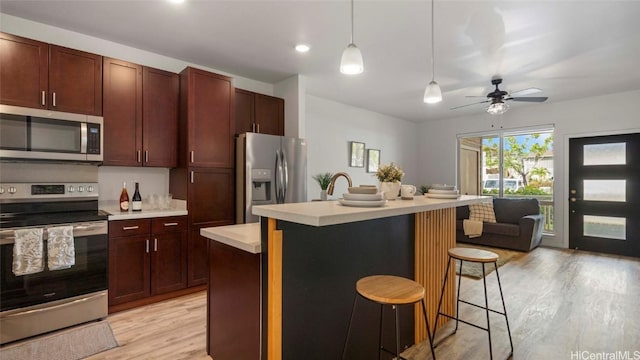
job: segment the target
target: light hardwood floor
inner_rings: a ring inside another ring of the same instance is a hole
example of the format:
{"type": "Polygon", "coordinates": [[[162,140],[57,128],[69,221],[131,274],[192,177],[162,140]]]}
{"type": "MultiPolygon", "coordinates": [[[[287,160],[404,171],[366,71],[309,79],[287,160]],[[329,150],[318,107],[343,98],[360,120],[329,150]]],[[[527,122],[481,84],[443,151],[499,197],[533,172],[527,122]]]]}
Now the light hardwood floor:
{"type": "MultiPolygon", "coordinates": [[[[532,252],[499,268],[514,345],[514,359],[583,359],[571,354],[579,351],[593,353],[628,351],[632,360],[636,354],[640,359],[640,259],[602,255],[580,251],[539,248],[532,252]]],[[[112,315],[108,318],[121,347],[93,356],[88,359],[209,359],[205,350],[206,318],[206,293],[202,292],[112,315]]],[[[458,332],[441,343],[436,349],[436,356],[440,359],[489,359],[487,333],[461,323],[458,332]]],[[[503,316],[491,314],[494,358],[501,359],[508,354],[508,340],[503,316]]],[[[482,281],[463,277],[461,298],[483,304],[482,281]]],[[[466,305],[461,305],[461,317],[486,326],[485,312],[466,305]]],[[[494,272],[487,276],[490,308],[500,309],[500,304],[494,272]]],[[[403,354],[409,359],[430,359],[427,341],[409,349],[403,354]]],[[[438,337],[446,334],[448,329],[438,330],[438,337]]]]}

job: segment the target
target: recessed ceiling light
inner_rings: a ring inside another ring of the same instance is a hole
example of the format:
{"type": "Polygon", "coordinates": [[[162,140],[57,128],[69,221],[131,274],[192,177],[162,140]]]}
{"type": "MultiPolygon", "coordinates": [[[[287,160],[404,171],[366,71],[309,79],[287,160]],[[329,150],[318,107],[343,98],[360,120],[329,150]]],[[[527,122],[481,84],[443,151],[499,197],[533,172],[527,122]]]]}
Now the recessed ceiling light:
{"type": "Polygon", "coordinates": [[[308,45],[304,44],[299,44],[295,46],[296,51],[300,52],[301,53],[305,53],[309,51],[310,49],[310,47],[308,45]]]}
{"type": "Polygon", "coordinates": [[[184,0],[166,0],[172,3],[179,4],[183,3],[186,1],[184,0]]]}

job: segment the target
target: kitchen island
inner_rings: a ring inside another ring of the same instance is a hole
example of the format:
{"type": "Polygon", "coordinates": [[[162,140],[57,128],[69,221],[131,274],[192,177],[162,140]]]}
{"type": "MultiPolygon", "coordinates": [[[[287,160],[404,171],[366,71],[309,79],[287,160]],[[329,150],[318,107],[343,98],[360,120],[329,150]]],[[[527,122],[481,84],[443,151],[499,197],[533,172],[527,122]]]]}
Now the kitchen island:
{"type": "MultiPolygon", "coordinates": [[[[337,359],[341,358],[355,292],[355,282],[362,277],[375,274],[389,274],[412,278],[426,287],[429,320],[434,320],[447,259],[447,250],[455,245],[455,207],[490,200],[490,197],[462,196],[456,199],[431,199],[420,196],[413,199],[389,201],[385,206],[376,208],[345,207],[334,201],[255,206],[252,213],[261,216],[260,232],[261,300],[261,349],[259,357],[263,359],[337,359]]],[[[380,314],[379,307],[366,301],[360,301],[347,351],[348,359],[369,359],[377,357],[377,334],[380,314]]],[[[405,306],[401,311],[401,341],[404,348],[426,339],[426,332],[420,312],[405,306]]],[[[448,312],[454,309],[454,281],[449,281],[442,308],[448,312]]],[[[387,331],[382,343],[393,343],[393,331],[387,331]]],[[[392,311],[386,311],[384,320],[393,328],[392,311]]],[[[448,275],[453,278],[455,274],[453,267],[448,275]]]]}

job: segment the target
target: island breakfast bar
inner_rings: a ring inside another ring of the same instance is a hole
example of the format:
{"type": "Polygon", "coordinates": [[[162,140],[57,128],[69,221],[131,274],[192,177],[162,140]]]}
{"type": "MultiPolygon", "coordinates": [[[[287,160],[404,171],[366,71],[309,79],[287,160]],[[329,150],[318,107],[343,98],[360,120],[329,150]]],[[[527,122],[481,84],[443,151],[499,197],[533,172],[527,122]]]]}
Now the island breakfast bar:
{"type": "MultiPolygon", "coordinates": [[[[456,199],[433,199],[420,196],[410,200],[394,200],[381,207],[347,207],[333,201],[254,206],[253,213],[261,217],[262,281],[262,343],[261,358],[269,360],[290,359],[341,359],[351,311],[355,295],[355,284],[358,279],[368,275],[383,274],[402,276],[416,280],[425,287],[428,317],[431,322],[435,319],[447,258],[447,250],[455,245],[455,207],[491,200],[489,196],[463,196],[456,199]]],[[[347,350],[347,359],[369,359],[377,357],[378,327],[381,321],[379,306],[363,300],[358,305],[347,350]]],[[[402,347],[407,347],[427,339],[424,321],[419,307],[400,307],[401,326],[400,337],[402,347]]],[[[454,271],[451,267],[442,309],[448,312],[454,311],[454,271]]],[[[382,344],[394,344],[392,311],[387,311],[383,317],[386,331],[382,344]]],[[[444,318],[437,326],[444,324],[444,318]]]]}

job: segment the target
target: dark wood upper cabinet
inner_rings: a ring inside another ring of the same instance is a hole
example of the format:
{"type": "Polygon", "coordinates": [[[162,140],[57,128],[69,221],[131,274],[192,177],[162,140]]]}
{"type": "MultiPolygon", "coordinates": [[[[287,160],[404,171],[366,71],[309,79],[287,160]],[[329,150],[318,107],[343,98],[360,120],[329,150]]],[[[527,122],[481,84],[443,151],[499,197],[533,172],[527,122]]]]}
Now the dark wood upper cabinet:
{"type": "Polygon", "coordinates": [[[179,78],[176,74],[115,59],[104,58],[104,120],[105,126],[104,135],[105,151],[103,164],[117,166],[141,166],[176,167],[177,161],[179,78]]]}
{"type": "Polygon", "coordinates": [[[189,166],[204,167],[233,167],[234,159],[234,130],[235,126],[234,115],[234,89],[231,83],[231,78],[201,70],[188,67],[180,73],[181,109],[181,127],[186,130],[181,136],[180,162],[185,161],[189,166]]]}
{"type": "Polygon", "coordinates": [[[51,95],[51,100],[49,108],[60,111],[93,115],[102,115],[102,56],[50,44],[49,83],[49,91],[51,95]]]}
{"type": "Polygon", "coordinates": [[[178,74],[147,67],[143,67],[143,136],[143,166],[172,167],[177,166],[179,86],[179,78],[178,74]]]}
{"type": "Polygon", "coordinates": [[[43,108],[60,111],[93,115],[102,115],[102,57],[99,55],[49,44],[0,32],[0,101],[4,104],[37,108],[43,108]]]}
{"type": "Polygon", "coordinates": [[[235,89],[235,110],[236,134],[240,134],[248,132],[252,132],[275,135],[284,135],[284,99],[256,93],[250,91],[239,89],[235,89]]]}
{"type": "Polygon", "coordinates": [[[104,57],[104,64],[104,165],[123,166],[135,166],[142,165],[142,113],[143,109],[142,94],[142,66],[136,64],[104,57]]]}
{"type": "Polygon", "coordinates": [[[255,93],[240,89],[235,89],[235,110],[236,134],[240,134],[255,131],[254,117],[255,105],[255,93]]]}
{"type": "Polygon", "coordinates": [[[48,58],[49,44],[0,32],[0,103],[9,105],[36,108],[47,108],[48,88],[48,58]]]}
{"type": "Polygon", "coordinates": [[[255,119],[257,132],[266,134],[279,135],[284,135],[284,99],[260,94],[256,94],[255,101],[255,119]]]}

